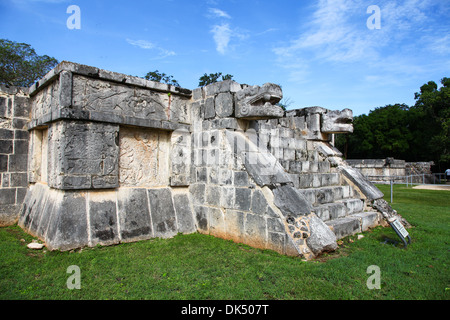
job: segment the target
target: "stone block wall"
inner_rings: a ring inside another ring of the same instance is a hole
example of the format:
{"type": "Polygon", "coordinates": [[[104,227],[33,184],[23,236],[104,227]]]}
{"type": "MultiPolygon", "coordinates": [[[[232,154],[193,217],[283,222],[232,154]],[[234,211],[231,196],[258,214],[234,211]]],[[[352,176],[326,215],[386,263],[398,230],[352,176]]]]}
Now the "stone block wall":
{"type": "Polygon", "coordinates": [[[26,127],[29,117],[30,107],[28,97],[28,88],[8,87],[2,85],[0,88],[0,226],[5,226],[13,224],[17,222],[19,211],[27,190],[28,184],[27,177],[28,133],[26,127]]]}
{"type": "Polygon", "coordinates": [[[188,104],[191,96],[191,91],[77,64],[63,62],[30,89],[31,115],[27,122],[30,135],[30,143],[28,179],[30,186],[20,214],[19,224],[23,229],[45,241],[48,248],[64,250],[87,246],[135,241],[157,237],[169,237],[181,232],[194,232],[196,228],[187,180],[190,176],[190,165],[185,165],[186,155],[190,156],[190,146],[186,144],[186,139],[190,141],[188,104]],[[175,152],[179,157],[170,157],[175,152]]]}
{"type": "Polygon", "coordinates": [[[314,107],[285,112],[276,104],[282,97],[281,87],[268,83],[258,86],[242,85],[230,80],[212,84],[192,91],[69,62],[63,62],[29,89],[30,117],[21,121],[29,131],[28,155],[24,157],[29,169],[23,169],[29,184],[18,222],[23,229],[43,240],[50,249],[66,250],[99,244],[112,244],[142,240],[157,237],[171,237],[179,233],[199,232],[307,259],[336,248],[336,238],[376,226],[378,215],[374,212],[365,212],[371,201],[382,198],[382,194],[359,173],[353,171],[342,159],[342,154],[329,143],[333,133],[352,132],[351,110],[335,111],[314,107]]]}
{"type": "Polygon", "coordinates": [[[433,183],[433,179],[431,169],[433,162],[406,162],[405,160],[401,160],[390,158],[384,159],[350,159],[346,162],[353,167],[361,171],[363,175],[367,177],[369,180],[384,183],[394,180],[395,182],[406,183],[406,176],[414,176],[408,179],[408,182],[419,183],[433,183]]]}
{"type": "Polygon", "coordinates": [[[179,233],[191,233],[197,230],[193,217],[192,206],[187,190],[173,190],[169,188],[121,188],[114,190],[93,191],[93,190],[81,192],[60,190],[52,188],[45,184],[37,183],[30,186],[30,190],[27,194],[18,223],[25,231],[45,241],[46,245],[49,249],[68,250],[85,246],[108,245],[143,240],[158,237],[164,238],[171,237],[179,233]]]}
{"type": "Polygon", "coordinates": [[[390,158],[385,159],[350,159],[346,161],[353,167],[361,171],[363,175],[367,177],[372,181],[389,181],[391,177],[404,177],[406,173],[405,168],[405,160],[398,160],[390,158]]]}
{"type": "MultiPolygon", "coordinates": [[[[251,245],[255,247],[274,250],[283,254],[298,255],[307,258],[324,251],[334,249],[335,237],[328,227],[311,212],[311,207],[306,198],[294,189],[292,178],[282,165],[284,151],[292,151],[295,160],[296,149],[301,150],[306,144],[305,137],[299,137],[295,140],[292,132],[286,128],[287,136],[279,135],[280,129],[277,122],[269,125],[267,137],[261,129],[265,120],[283,115],[274,104],[270,108],[258,99],[271,103],[276,102],[277,92],[276,87],[268,85],[250,87],[229,81],[225,81],[194,90],[192,107],[193,131],[193,166],[190,188],[194,204],[194,209],[200,232],[251,245]],[[323,231],[320,241],[315,234],[311,234],[311,229],[323,231]],[[254,92],[249,104],[242,103],[242,97],[248,97],[254,92]],[[281,158],[276,156],[281,150],[281,158]],[[235,118],[238,111],[240,118],[235,118]],[[272,146],[268,143],[272,138],[272,146]]],[[[279,121],[275,119],[267,122],[279,121]]]]}
{"type": "Polygon", "coordinates": [[[285,224],[277,212],[277,208],[265,198],[271,191],[256,184],[244,165],[245,160],[237,155],[239,149],[248,150],[248,141],[251,137],[244,132],[248,126],[247,121],[234,118],[236,105],[237,93],[245,87],[233,81],[225,81],[194,90],[191,108],[192,130],[192,151],[191,155],[192,163],[189,189],[193,199],[194,211],[198,225],[199,232],[265,249],[271,249],[284,254],[294,253],[298,254],[285,232],[285,224]]]}

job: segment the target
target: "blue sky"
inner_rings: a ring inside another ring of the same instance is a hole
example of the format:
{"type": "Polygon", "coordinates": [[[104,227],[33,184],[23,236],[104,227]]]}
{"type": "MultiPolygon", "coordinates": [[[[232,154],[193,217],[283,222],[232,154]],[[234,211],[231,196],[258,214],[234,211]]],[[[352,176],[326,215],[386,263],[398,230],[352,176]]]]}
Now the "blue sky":
{"type": "Polygon", "coordinates": [[[432,80],[438,83],[442,77],[450,77],[450,0],[363,0],[278,0],[197,0],[122,1],[0,0],[0,37],[30,44],[41,55],[46,54],[55,58],[94,66],[112,71],[143,77],[147,72],[157,70],[173,76],[183,88],[193,89],[198,86],[199,77],[206,73],[232,74],[236,82],[257,85],[270,82],[282,85],[284,96],[291,101],[290,108],[320,106],[331,109],[351,108],[355,115],[367,113],[377,107],[397,103],[414,104],[414,95],[424,83],[432,80]],[[80,29],[69,29],[66,22],[73,12],[66,9],[72,4],[80,8],[80,29]],[[367,10],[373,4],[380,9],[379,20],[373,20],[375,12],[367,10]],[[369,28],[367,21],[380,21],[379,29],[369,28]]]}

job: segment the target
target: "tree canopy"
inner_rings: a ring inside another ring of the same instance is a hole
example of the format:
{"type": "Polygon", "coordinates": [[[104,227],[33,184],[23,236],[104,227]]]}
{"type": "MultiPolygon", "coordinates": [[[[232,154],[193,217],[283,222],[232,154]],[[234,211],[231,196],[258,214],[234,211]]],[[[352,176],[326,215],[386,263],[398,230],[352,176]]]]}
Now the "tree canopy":
{"type": "Polygon", "coordinates": [[[233,75],[228,74],[224,75],[220,72],[217,73],[205,74],[199,78],[199,87],[205,86],[209,84],[214,83],[219,81],[230,80],[233,78],[233,75]],[[218,79],[221,77],[221,80],[218,79]]]}
{"type": "Polygon", "coordinates": [[[346,158],[353,159],[363,159],[392,157],[409,161],[434,161],[439,170],[445,170],[450,164],[450,78],[444,78],[440,81],[442,85],[439,89],[435,82],[431,81],[420,87],[420,92],[415,93],[416,104],[410,107],[404,104],[397,104],[376,108],[368,113],[353,118],[354,130],[353,134],[338,135],[336,139],[336,146],[343,151],[346,158]]]}
{"type": "Polygon", "coordinates": [[[16,86],[29,87],[38,80],[58,64],[58,60],[52,57],[45,55],[41,56],[37,55],[34,49],[29,44],[19,43],[5,39],[0,39],[0,83],[5,85],[16,86]]]}
{"type": "Polygon", "coordinates": [[[144,77],[145,79],[158,82],[164,83],[176,86],[176,87],[180,87],[180,85],[177,80],[173,79],[173,77],[172,75],[168,75],[164,73],[162,73],[157,70],[150,72],[148,72],[144,77]]]}

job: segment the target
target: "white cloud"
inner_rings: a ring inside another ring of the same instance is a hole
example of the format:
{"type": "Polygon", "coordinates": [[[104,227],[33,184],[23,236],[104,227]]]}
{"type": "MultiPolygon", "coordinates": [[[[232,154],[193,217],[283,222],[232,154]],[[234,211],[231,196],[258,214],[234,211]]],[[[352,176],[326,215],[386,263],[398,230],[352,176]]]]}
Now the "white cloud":
{"type": "Polygon", "coordinates": [[[216,45],[216,50],[222,55],[226,54],[229,49],[235,48],[237,44],[241,41],[245,40],[249,37],[247,31],[239,28],[231,28],[228,23],[224,23],[219,25],[214,25],[210,31],[213,35],[213,38],[216,45]]]}
{"type": "Polygon", "coordinates": [[[159,54],[155,59],[161,59],[167,57],[176,55],[177,54],[173,51],[162,48],[146,40],[134,40],[127,38],[126,41],[130,44],[134,46],[136,46],[142,49],[149,50],[156,50],[160,53],[159,54]]]}
{"type": "Polygon", "coordinates": [[[450,34],[449,36],[448,34],[441,37],[437,37],[431,40],[430,49],[439,54],[446,55],[450,52],[450,34]]]}
{"type": "Polygon", "coordinates": [[[224,24],[220,25],[214,25],[211,31],[213,34],[213,38],[216,44],[216,48],[219,53],[224,54],[229,44],[232,32],[228,24],[224,24]]]}
{"type": "MultiPolygon", "coordinates": [[[[287,70],[292,79],[299,81],[307,79],[311,76],[313,68],[328,65],[344,71],[347,67],[365,70],[370,68],[370,72],[382,73],[391,72],[399,76],[408,76],[425,72],[418,61],[429,52],[444,54],[450,47],[448,32],[448,27],[443,27],[441,22],[432,20],[431,15],[442,6],[429,0],[406,0],[393,2],[386,0],[378,0],[377,4],[381,10],[381,30],[369,30],[366,26],[366,21],[371,15],[366,12],[367,8],[371,3],[361,0],[321,0],[316,4],[314,13],[307,18],[300,32],[290,41],[273,49],[279,65],[287,70]],[[435,35],[437,28],[442,31],[439,36],[435,35]]],[[[367,80],[375,79],[370,76],[367,80]]]]}
{"type": "Polygon", "coordinates": [[[168,50],[162,48],[158,48],[158,49],[160,52],[160,56],[158,58],[160,59],[171,56],[175,56],[177,54],[174,51],[168,50]]]}
{"type": "Polygon", "coordinates": [[[237,27],[233,27],[227,22],[222,19],[233,19],[227,12],[217,8],[209,8],[207,16],[209,19],[213,19],[219,22],[213,25],[210,31],[213,35],[213,39],[216,45],[216,51],[223,55],[232,47],[230,44],[232,40],[235,46],[237,42],[233,40],[241,41],[248,38],[248,32],[237,27]]]}
{"type": "Polygon", "coordinates": [[[208,10],[211,17],[215,17],[222,18],[231,19],[231,16],[229,14],[222,10],[215,8],[209,8],[209,10],[208,10]]]}
{"type": "Polygon", "coordinates": [[[349,62],[366,58],[376,54],[376,48],[382,45],[384,32],[379,30],[369,33],[367,29],[356,26],[352,21],[356,8],[360,8],[362,17],[366,13],[365,8],[353,1],[339,0],[321,0],[318,5],[317,9],[314,13],[310,23],[306,25],[306,30],[288,45],[274,49],[275,53],[280,56],[288,56],[308,53],[312,52],[316,59],[338,62],[349,62]]]}
{"type": "Polygon", "coordinates": [[[143,49],[151,49],[155,47],[156,46],[152,43],[148,41],[144,40],[132,40],[127,38],[126,41],[130,44],[134,46],[137,46],[143,49]]]}

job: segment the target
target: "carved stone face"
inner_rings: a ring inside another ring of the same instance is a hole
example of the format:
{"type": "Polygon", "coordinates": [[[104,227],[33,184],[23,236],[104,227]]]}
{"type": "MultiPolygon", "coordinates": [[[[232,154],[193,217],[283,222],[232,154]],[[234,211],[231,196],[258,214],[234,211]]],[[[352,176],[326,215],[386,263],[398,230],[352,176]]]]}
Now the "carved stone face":
{"type": "Polygon", "coordinates": [[[326,133],[353,133],[353,114],[351,109],[345,109],[341,111],[336,110],[334,111],[329,111],[323,114],[322,115],[321,132],[326,133]]]}
{"type": "Polygon", "coordinates": [[[262,119],[277,118],[285,116],[282,108],[276,105],[282,98],[282,91],[280,86],[271,83],[267,83],[262,86],[248,86],[235,93],[235,118],[251,119],[253,120],[262,119]]]}

